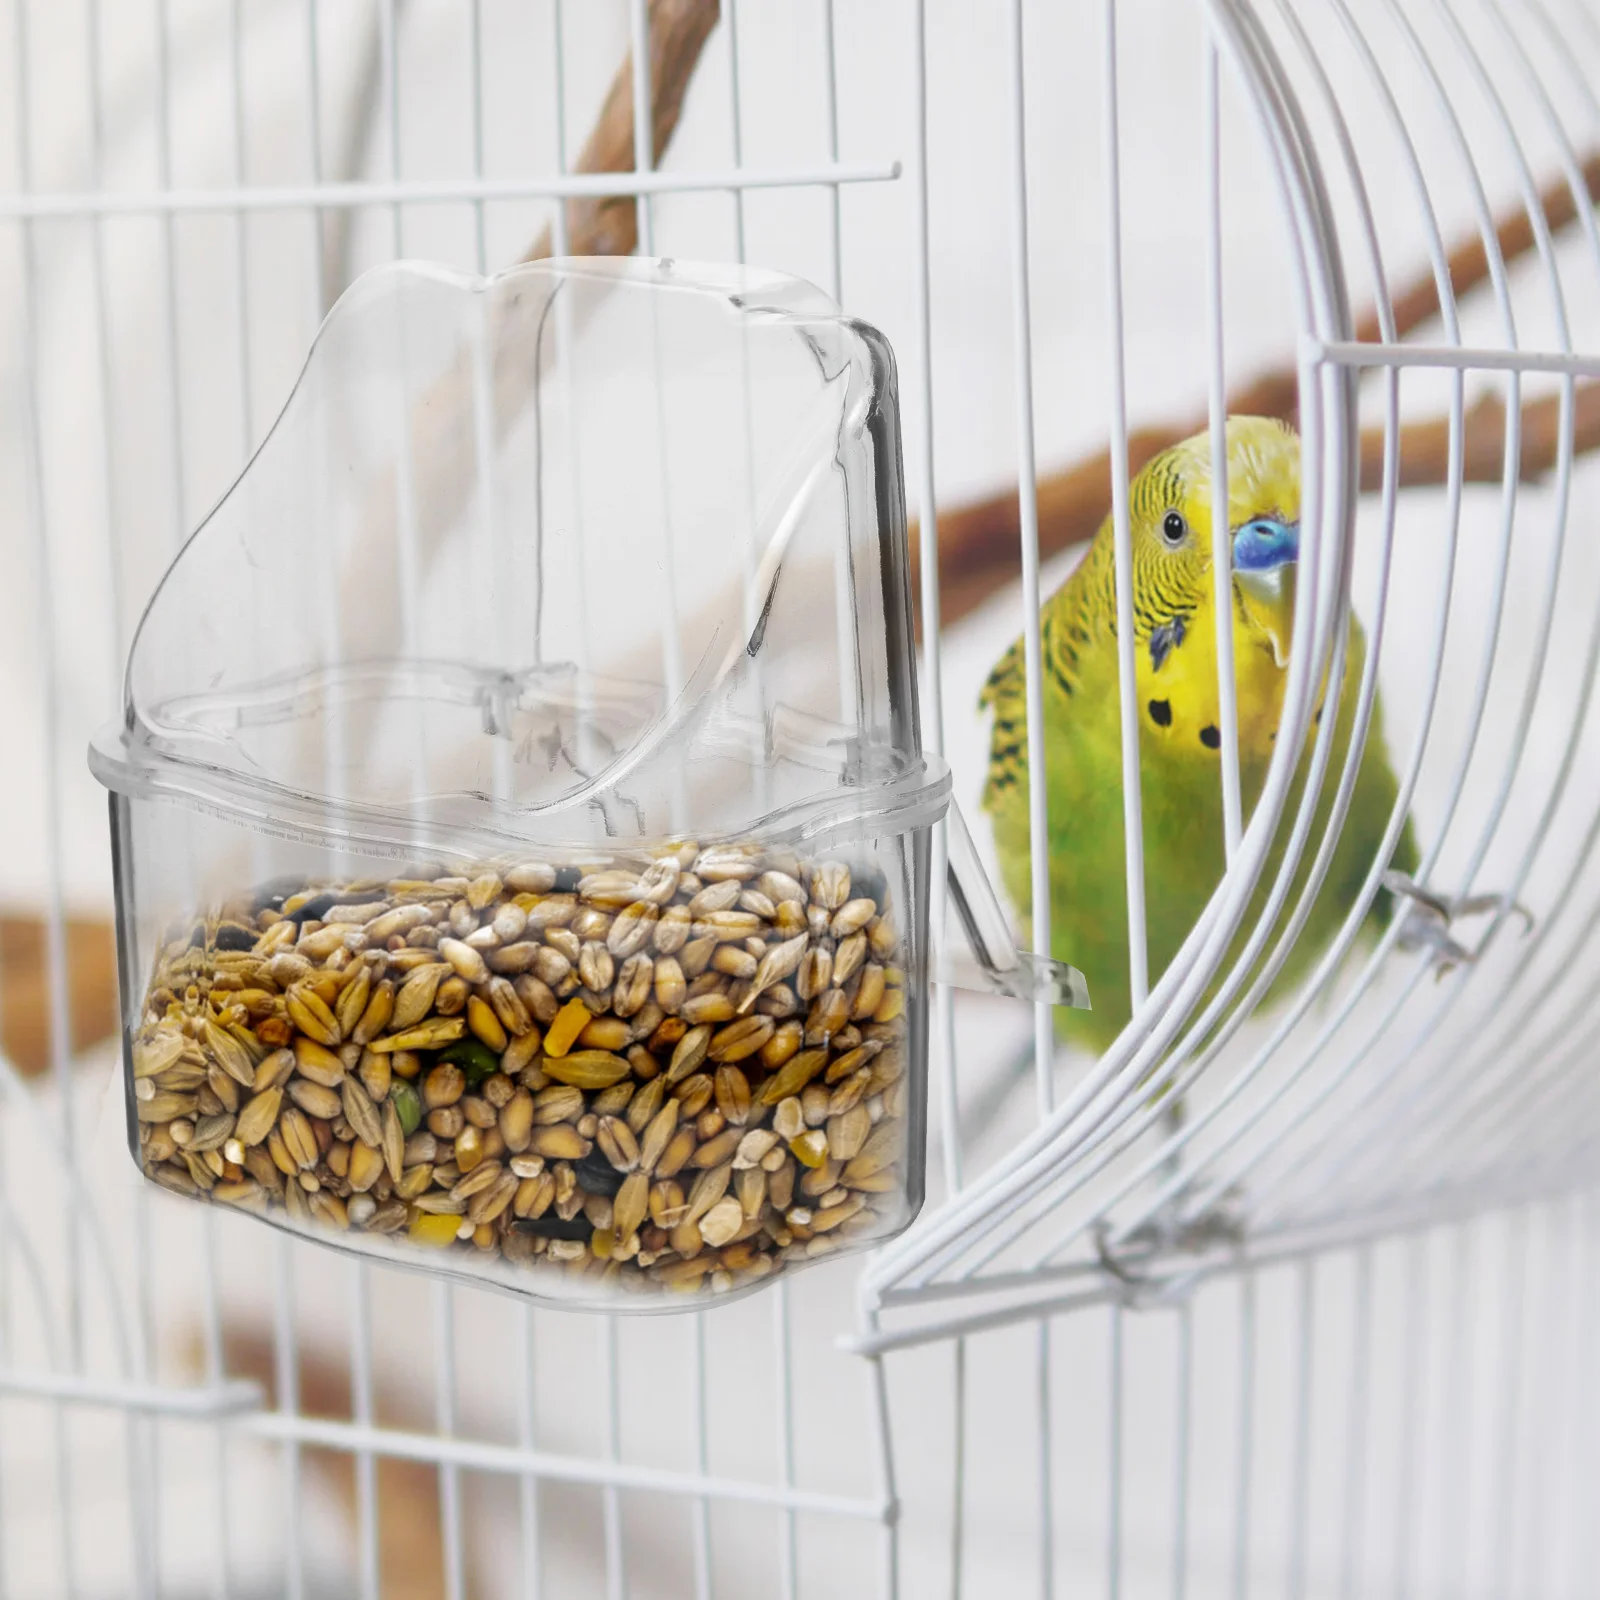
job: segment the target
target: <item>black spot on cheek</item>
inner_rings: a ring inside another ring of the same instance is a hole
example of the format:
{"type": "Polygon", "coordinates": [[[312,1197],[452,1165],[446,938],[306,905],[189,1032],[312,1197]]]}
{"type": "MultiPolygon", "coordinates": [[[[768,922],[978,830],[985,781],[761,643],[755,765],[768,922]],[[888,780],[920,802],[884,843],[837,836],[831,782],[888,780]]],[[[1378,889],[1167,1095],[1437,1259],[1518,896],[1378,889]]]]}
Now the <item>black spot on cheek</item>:
{"type": "Polygon", "coordinates": [[[1216,749],[1220,747],[1220,733],[1217,727],[1213,725],[1206,725],[1200,732],[1200,737],[1202,744],[1211,749],[1216,749]]]}
{"type": "Polygon", "coordinates": [[[1182,614],[1153,629],[1149,643],[1152,670],[1159,670],[1172,650],[1183,643],[1186,633],[1186,625],[1182,614]]]}
{"type": "Polygon", "coordinates": [[[1153,722],[1160,726],[1169,726],[1172,721],[1172,714],[1170,702],[1166,700],[1151,700],[1148,705],[1149,714],[1153,722]]]}

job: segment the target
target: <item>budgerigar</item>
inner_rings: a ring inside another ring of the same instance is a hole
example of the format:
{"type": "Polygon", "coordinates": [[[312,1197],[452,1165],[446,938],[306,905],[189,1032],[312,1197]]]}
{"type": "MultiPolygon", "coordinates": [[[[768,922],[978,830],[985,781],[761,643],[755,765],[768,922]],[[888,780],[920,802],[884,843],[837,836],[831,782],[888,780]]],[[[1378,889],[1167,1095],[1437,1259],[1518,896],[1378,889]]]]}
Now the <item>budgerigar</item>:
{"type": "MultiPolygon", "coordinates": [[[[1132,480],[1130,495],[1149,972],[1152,985],[1169,964],[1220,880],[1225,863],[1212,559],[1210,438],[1203,433],[1158,455],[1132,480]]],[[[1108,517],[1083,560],[1042,610],[1042,648],[1053,954],[1085,973],[1093,1010],[1057,1012],[1063,1035],[1098,1051],[1106,1048],[1130,1018],[1130,996],[1112,523],[1108,517]]],[[[1278,729],[1287,679],[1300,515],[1300,452],[1297,434],[1278,421],[1240,416],[1229,420],[1227,481],[1234,570],[1232,603],[1242,805],[1246,823],[1262,789],[1278,729]]],[[[1345,918],[1376,854],[1396,800],[1397,783],[1386,752],[1380,709],[1375,706],[1349,811],[1321,894],[1274,987],[1277,994],[1303,976],[1345,918]]],[[[1004,884],[1025,924],[1031,904],[1024,648],[1020,638],[996,667],[982,696],[995,715],[984,807],[991,814],[1004,884]]],[[[1290,908],[1323,834],[1350,741],[1366,645],[1360,625],[1352,619],[1331,762],[1290,908]]],[[[1259,911],[1276,873],[1310,759],[1309,741],[1277,843],[1258,884],[1254,910],[1259,911]]],[[[1408,820],[1390,865],[1404,875],[1416,870],[1416,844],[1408,820]]],[[[1388,894],[1381,892],[1368,926],[1373,933],[1389,916],[1388,894]]]]}

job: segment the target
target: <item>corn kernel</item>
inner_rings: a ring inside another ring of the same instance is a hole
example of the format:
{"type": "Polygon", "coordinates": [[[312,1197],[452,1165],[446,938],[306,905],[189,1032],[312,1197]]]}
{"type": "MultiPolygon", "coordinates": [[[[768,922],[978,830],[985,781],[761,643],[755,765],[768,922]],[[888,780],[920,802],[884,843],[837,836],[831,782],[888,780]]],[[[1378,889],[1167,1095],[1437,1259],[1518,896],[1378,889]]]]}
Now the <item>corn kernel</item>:
{"type": "Polygon", "coordinates": [[[591,1014],[581,999],[575,997],[567,1002],[560,1010],[550,1026],[544,1041],[545,1055],[552,1057],[560,1057],[566,1055],[591,1020],[591,1014]]]}
{"type": "Polygon", "coordinates": [[[814,1169],[821,1166],[828,1154],[826,1136],[822,1129],[814,1128],[789,1140],[789,1148],[795,1158],[808,1168],[814,1169]]]}
{"type": "Polygon", "coordinates": [[[461,1220],[458,1216],[443,1214],[431,1214],[418,1212],[413,1218],[408,1229],[410,1239],[419,1244],[436,1248],[448,1246],[455,1239],[461,1220]]]}

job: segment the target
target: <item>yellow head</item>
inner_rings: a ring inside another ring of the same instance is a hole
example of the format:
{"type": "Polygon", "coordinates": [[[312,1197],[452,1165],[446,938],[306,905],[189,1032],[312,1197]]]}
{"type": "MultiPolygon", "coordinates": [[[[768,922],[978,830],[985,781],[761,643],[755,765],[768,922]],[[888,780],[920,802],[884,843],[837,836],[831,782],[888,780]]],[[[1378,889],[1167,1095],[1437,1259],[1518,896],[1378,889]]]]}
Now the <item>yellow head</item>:
{"type": "MultiPolygon", "coordinates": [[[[1247,619],[1266,637],[1280,666],[1288,662],[1300,515],[1300,446],[1296,433],[1278,420],[1237,416],[1227,421],[1227,485],[1236,592],[1247,619]]],[[[1174,446],[1152,459],[1129,485],[1137,631],[1141,638],[1168,618],[1188,614],[1210,596],[1212,583],[1212,462],[1209,431],[1174,446]]],[[[1109,523],[1101,538],[1110,546],[1109,523]]]]}

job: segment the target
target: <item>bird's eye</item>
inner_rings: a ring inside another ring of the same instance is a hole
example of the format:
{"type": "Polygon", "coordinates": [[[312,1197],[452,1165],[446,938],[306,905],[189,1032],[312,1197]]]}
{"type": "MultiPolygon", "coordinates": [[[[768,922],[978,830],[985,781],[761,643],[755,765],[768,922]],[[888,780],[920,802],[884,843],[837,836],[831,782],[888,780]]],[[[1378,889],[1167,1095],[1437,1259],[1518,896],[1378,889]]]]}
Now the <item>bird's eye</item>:
{"type": "Polygon", "coordinates": [[[1165,516],[1162,526],[1163,537],[1167,544],[1175,547],[1181,544],[1188,534],[1188,526],[1183,516],[1175,511],[1169,511],[1165,516]]]}

